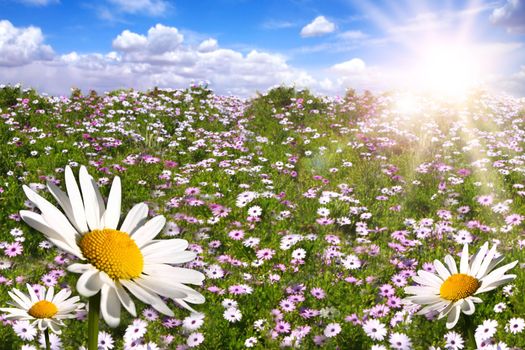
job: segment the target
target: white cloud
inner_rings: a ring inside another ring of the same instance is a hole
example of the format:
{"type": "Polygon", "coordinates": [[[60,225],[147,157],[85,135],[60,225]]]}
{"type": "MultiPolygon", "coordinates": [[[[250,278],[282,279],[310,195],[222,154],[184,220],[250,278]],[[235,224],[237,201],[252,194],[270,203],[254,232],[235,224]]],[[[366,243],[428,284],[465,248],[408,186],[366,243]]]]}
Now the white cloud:
{"type": "Polygon", "coordinates": [[[506,27],[509,32],[514,33],[525,33],[525,1],[521,0],[507,0],[505,4],[501,7],[494,9],[490,17],[492,23],[506,27]]]}
{"type": "Polygon", "coordinates": [[[198,51],[203,52],[208,52],[216,50],[218,47],[218,43],[216,39],[210,38],[201,42],[198,47],[198,51]]]}
{"type": "Polygon", "coordinates": [[[368,37],[368,35],[367,35],[361,31],[357,30],[349,30],[351,31],[346,31],[339,34],[338,35],[339,38],[345,40],[353,40],[364,39],[368,37]]]}
{"type": "Polygon", "coordinates": [[[118,10],[124,13],[135,14],[139,14],[144,13],[149,15],[156,16],[163,15],[169,8],[169,3],[163,0],[109,0],[109,2],[116,6],[118,10]]]}
{"type": "Polygon", "coordinates": [[[175,50],[179,45],[183,42],[184,38],[182,34],[178,32],[178,29],[174,27],[168,27],[161,24],[157,24],[156,26],[149,29],[148,32],[148,48],[150,52],[155,53],[162,53],[175,50]]]}
{"type": "Polygon", "coordinates": [[[324,16],[318,16],[310,23],[303,27],[300,33],[302,37],[308,37],[325,35],[335,31],[335,24],[326,19],[324,16]]]}
{"type": "Polygon", "coordinates": [[[282,55],[253,50],[246,54],[233,50],[220,47],[216,39],[210,38],[197,45],[186,44],[182,35],[177,28],[158,24],[148,30],[146,35],[125,30],[113,40],[113,52],[105,53],[80,54],[76,52],[53,56],[51,60],[46,62],[35,60],[20,69],[14,70],[0,67],[2,82],[20,83],[54,94],[67,94],[72,86],[87,90],[94,89],[100,91],[105,91],[118,88],[134,88],[144,90],[155,86],[178,88],[187,86],[193,81],[209,81],[213,89],[219,93],[232,93],[244,96],[253,95],[257,90],[263,91],[272,86],[284,83],[303,87],[312,86],[317,83],[307,72],[291,67],[282,55]]]}
{"type": "Polygon", "coordinates": [[[360,73],[364,72],[366,67],[365,63],[362,59],[358,58],[353,58],[353,59],[337,64],[334,65],[330,68],[335,72],[345,74],[351,74],[360,73]]]}
{"type": "Polygon", "coordinates": [[[112,41],[112,47],[116,50],[127,52],[138,51],[144,49],[148,45],[148,40],[145,36],[135,33],[129,31],[129,30],[125,30],[112,41]]]}
{"type": "Polygon", "coordinates": [[[32,26],[24,28],[18,28],[12,25],[10,21],[4,20],[0,20],[0,66],[21,66],[35,60],[48,60],[52,58],[54,54],[50,46],[44,44],[44,38],[40,29],[32,26]]]}
{"type": "Polygon", "coordinates": [[[148,31],[147,37],[143,35],[132,32],[128,30],[125,30],[113,40],[112,46],[116,50],[130,53],[133,52],[140,52],[145,50],[149,53],[154,54],[160,54],[174,50],[184,41],[184,36],[174,27],[168,27],[158,23],[155,27],[151,27],[148,31]]]}

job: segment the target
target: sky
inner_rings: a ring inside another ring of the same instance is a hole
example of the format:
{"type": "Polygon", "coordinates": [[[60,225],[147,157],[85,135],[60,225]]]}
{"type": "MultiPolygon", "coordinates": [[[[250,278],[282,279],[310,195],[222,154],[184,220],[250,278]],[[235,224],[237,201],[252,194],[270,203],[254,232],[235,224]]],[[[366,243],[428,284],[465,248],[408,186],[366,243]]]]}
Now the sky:
{"type": "Polygon", "coordinates": [[[386,91],[395,89],[403,91],[438,91],[445,94],[480,86],[489,90],[525,97],[525,0],[428,1],[298,0],[106,0],[96,1],[38,0],[0,0],[0,84],[21,84],[49,94],[69,94],[72,88],[102,92],[122,88],[149,89],[156,86],[166,88],[185,88],[191,84],[204,81],[218,94],[232,94],[249,97],[281,84],[306,87],[317,93],[332,95],[344,94],[347,89],[386,91]]]}

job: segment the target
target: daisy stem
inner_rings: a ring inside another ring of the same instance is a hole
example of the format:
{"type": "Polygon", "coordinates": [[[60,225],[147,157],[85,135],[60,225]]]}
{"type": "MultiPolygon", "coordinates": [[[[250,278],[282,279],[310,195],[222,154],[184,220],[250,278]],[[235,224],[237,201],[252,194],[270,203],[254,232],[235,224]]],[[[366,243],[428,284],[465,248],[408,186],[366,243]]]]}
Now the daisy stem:
{"type": "Polygon", "coordinates": [[[464,330],[467,336],[466,343],[466,348],[471,349],[476,349],[477,345],[475,340],[474,325],[473,320],[471,316],[466,316],[465,319],[464,326],[464,330]]]}
{"type": "Polygon", "coordinates": [[[100,308],[100,292],[95,295],[89,298],[89,302],[88,325],[88,350],[98,350],[98,327],[100,308]]]}
{"type": "Polygon", "coordinates": [[[46,328],[44,331],[45,346],[46,350],[50,350],[50,345],[49,330],[46,328]]]}

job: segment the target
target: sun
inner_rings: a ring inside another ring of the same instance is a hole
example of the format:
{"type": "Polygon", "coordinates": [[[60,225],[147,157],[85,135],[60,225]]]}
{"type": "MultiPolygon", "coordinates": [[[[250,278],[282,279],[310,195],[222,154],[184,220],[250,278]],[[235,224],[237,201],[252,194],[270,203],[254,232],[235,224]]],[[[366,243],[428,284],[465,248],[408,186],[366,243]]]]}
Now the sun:
{"type": "Polygon", "coordinates": [[[433,43],[423,46],[416,52],[417,60],[414,70],[414,75],[417,87],[423,91],[444,97],[461,98],[465,96],[469,91],[479,86],[481,82],[482,74],[480,63],[482,57],[476,57],[475,50],[464,44],[452,44],[433,43]]]}

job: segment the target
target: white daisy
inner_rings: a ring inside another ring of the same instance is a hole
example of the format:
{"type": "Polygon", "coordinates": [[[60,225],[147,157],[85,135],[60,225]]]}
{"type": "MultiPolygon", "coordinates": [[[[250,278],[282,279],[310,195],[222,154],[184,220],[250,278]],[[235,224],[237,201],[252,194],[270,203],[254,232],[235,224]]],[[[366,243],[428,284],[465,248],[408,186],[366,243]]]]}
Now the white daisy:
{"type": "Polygon", "coordinates": [[[522,318],[511,318],[505,328],[506,331],[511,333],[514,334],[521,333],[525,328],[525,320],[522,318]]]}
{"type": "Polygon", "coordinates": [[[517,275],[504,274],[516,265],[518,260],[495,269],[498,264],[503,260],[503,256],[496,257],[496,244],[489,250],[488,243],[485,243],[469,262],[468,245],[465,243],[461,256],[459,273],[453,258],[449,254],[445,258],[446,266],[438,260],[433,261],[437,274],[432,273],[422,270],[418,270],[418,275],[413,277],[414,281],[421,285],[405,287],[405,292],[411,295],[405,301],[426,306],[417,313],[426,314],[432,311],[439,312],[438,319],[448,316],[446,325],[449,330],[456,325],[461,312],[467,315],[473,314],[475,310],[475,303],[482,303],[481,299],[475,295],[493,290],[499,286],[513,280],[517,275]]]}
{"type": "Polygon", "coordinates": [[[17,289],[7,292],[14,302],[8,303],[14,307],[8,308],[0,308],[0,311],[7,313],[6,318],[22,321],[28,321],[38,326],[39,330],[43,331],[49,328],[53,332],[59,334],[61,333],[60,327],[64,325],[62,320],[67,319],[75,318],[75,313],[85,305],[78,302],[80,297],[76,296],[69,298],[71,291],[64,289],[55,295],[53,286],[46,291],[42,286],[41,293],[37,294],[29,284],[26,285],[29,295],[23,293],[17,289]]]}
{"type": "Polygon", "coordinates": [[[387,333],[387,330],[384,324],[379,321],[375,319],[369,319],[362,325],[363,329],[367,335],[368,336],[374,340],[378,340],[380,341],[384,339],[387,333]]]}
{"type": "Polygon", "coordinates": [[[201,285],[204,278],[202,273],[193,270],[167,265],[185,263],[194,259],[197,254],[186,250],[188,242],[182,239],[154,240],[165,224],[165,218],[160,215],[146,221],[149,207],[144,203],[136,204],[130,211],[118,229],[121,211],[121,183],[119,177],[114,178],[106,206],[95,182],[83,165],[80,169],[79,187],[70,168],[65,168],[65,181],[67,194],[52,183],[48,183],[48,189],[60,205],[64,213],[26,186],[24,191],[31,202],[37,206],[41,214],[30,211],[21,211],[20,215],[25,222],[42,233],[53,243],[60,248],[84,261],[68,266],[69,271],[82,274],[77,283],[77,291],[86,298],[101,293],[101,313],[108,326],[115,327],[120,323],[121,304],[131,315],[136,316],[135,305],[128,292],[160,312],[173,317],[173,313],[159,296],[170,297],[182,306],[193,311],[186,302],[199,304],[204,302],[204,298],[201,294],[186,286],[185,283],[201,285]]]}
{"type": "Polygon", "coordinates": [[[483,341],[492,338],[496,332],[498,324],[497,321],[488,319],[490,320],[486,320],[480,325],[476,328],[475,335],[476,340],[481,341],[483,341]]]}

